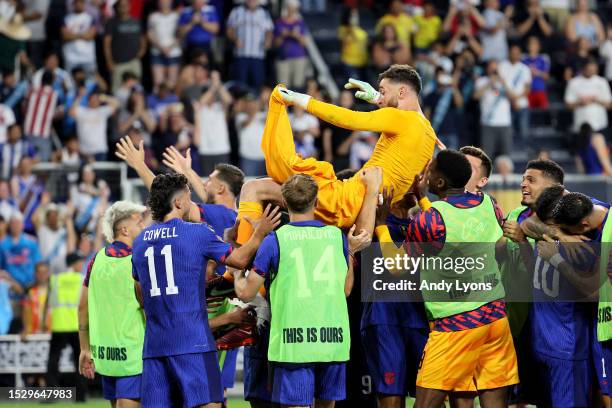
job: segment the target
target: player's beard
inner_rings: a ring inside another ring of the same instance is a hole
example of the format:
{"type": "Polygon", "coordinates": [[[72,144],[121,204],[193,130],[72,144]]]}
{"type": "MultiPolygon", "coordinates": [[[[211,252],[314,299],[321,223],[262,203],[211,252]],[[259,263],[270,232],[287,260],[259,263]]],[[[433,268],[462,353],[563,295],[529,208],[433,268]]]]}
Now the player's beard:
{"type": "Polygon", "coordinates": [[[399,104],[397,95],[394,96],[388,100],[388,102],[386,106],[389,107],[398,108],[398,106],[399,104]]]}

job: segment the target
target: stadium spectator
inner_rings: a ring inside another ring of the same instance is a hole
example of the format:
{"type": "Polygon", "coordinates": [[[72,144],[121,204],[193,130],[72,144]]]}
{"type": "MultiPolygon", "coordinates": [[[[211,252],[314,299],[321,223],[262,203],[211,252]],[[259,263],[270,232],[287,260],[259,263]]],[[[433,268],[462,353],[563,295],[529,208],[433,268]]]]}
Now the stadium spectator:
{"type": "Polygon", "coordinates": [[[101,94],[99,90],[95,90],[90,93],[87,106],[80,106],[81,99],[85,97],[85,89],[81,89],[70,110],[70,115],[76,120],[77,132],[81,153],[90,157],[97,161],[106,161],[108,151],[107,138],[107,124],[108,118],[114,114],[119,106],[118,100],[105,94],[101,94]]]}
{"type": "Polygon", "coordinates": [[[85,72],[82,68],[78,67],[72,70],[72,76],[75,86],[67,92],[64,104],[63,126],[62,127],[64,138],[68,138],[77,134],[76,129],[76,121],[70,114],[70,108],[78,97],[82,89],[84,90],[84,97],[80,99],[81,106],[87,106],[89,96],[96,88],[105,93],[108,89],[106,81],[101,76],[97,74],[93,77],[88,78],[85,72]]]}
{"type": "Polygon", "coordinates": [[[508,95],[512,92],[499,74],[498,63],[494,60],[488,62],[487,66],[486,75],[478,79],[475,84],[475,89],[474,98],[480,101],[481,145],[482,149],[491,157],[495,157],[498,155],[509,154],[512,150],[512,123],[511,104],[508,95]]]}
{"type": "Polygon", "coordinates": [[[119,134],[123,135],[127,133],[129,129],[136,127],[140,130],[145,141],[145,142],[149,147],[152,143],[152,135],[156,128],[157,124],[152,112],[147,108],[145,100],[144,90],[138,89],[134,89],[128,100],[126,110],[120,112],[119,119],[119,134]]]}
{"type": "Polygon", "coordinates": [[[32,221],[32,216],[40,204],[42,194],[45,189],[44,183],[32,172],[34,163],[33,159],[28,156],[22,156],[21,160],[18,165],[16,174],[14,174],[11,180],[11,189],[13,197],[18,202],[18,211],[22,214],[25,231],[30,234],[35,234],[35,230],[32,221]]]}
{"type": "Polygon", "coordinates": [[[199,49],[195,49],[188,57],[188,61],[185,65],[181,67],[175,91],[176,94],[182,97],[184,92],[184,89],[192,85],[195,81],[195,70],[201,67],[208,68],[209,60],[207,54],[199,49]]]}
{"type": "Polygon", "coordinates": [[[181,92],[178,96],[182,99],[186,99],[191,102],[199,100],[203,93],[204,93],[209,89],[211,81],[209,67],[205,64],[196,64],[191,67],[192,76],[188,83],[184,83],[180,85],[181,92]]]}
{"type": "Polygon", "coordinates": [[[95,173],[90,165],[85,165],[81,171],[80,183],[70,189],[70,199],[76,209],[74,225],[77,231],[82,232],[91,232],[96,231],[97,224],[99,216],[105,210],[110,194],[110,189],[105,181],[97,178],[95,173]]]}
{"type": "Polygon", "coordinates": [[[485,8],[482,14],[486,24],[482,27],[480,35],[482,50],[481,60],[486,62],[492,59],[500,61],[507,59],[508,55],[508,48],[507,31],[510,26],[509,16],[500,11],[500,4],[499,0],[485,0],[485,8]]]}
{"type": "Polygon", "coordinates": [[[350,147],[349,158],[349,168],[355,170],[360,169],[370,158],[374,150],[374,148],[378,139],[377,135],[371,132],[365,131],[357,131],[357,136],[350,147]]]}
{"type": "Polygon", "coordinates": [[[76,247],[76,237],[73,224],[74,206],[69,202],[66,207],[64,214],[60,214],[60,209],[58,205],[50,201],[50,197],[49,193],[45,192],[42,197],[41,204],[33,216],[33,221],[37,235],[39,248],[41,255],[43,261],[49,265],[52,274],[56,274],[62,272],[66,267],[65,259],[67,254],[74,251],[76,247]]]}
{"type": "Polygon", "coordinates": [[[121,111],[127,110],[128,101],[130,97],[135,90],[141,90],[142,87],[139,81],[140,79],[137,75],[130,71],[127,71],[122,74],[121,83],[117,89],[113,91],[113,94],[117,99],[119,103],[119,107],[121,111]]]}
{"type": "Polygon", "coordinates": [[[27,93],[29,85],[27,80],[25,79],[18,80],[17,77],[13,71],[6,71],[2,73],[2,79],[0,83],[0,103],[12,109],[17,118],[21,120],[23,115],[21,111],[22,104],[27,93]]]}
{"type": "Polygon", "coordinates": [[[486,23],[483,17],[477,9],[471,4],[467,2],[459,2],[456,4],[451,3],[448,12],[443,23],[443,31],[454,36],[461,32],[461,34],[474,37],[478,35],[480,29],[486,25],[486,23]]]}
{"type": "Polygon", "coordinates": [[[612,24],[609,24],[607,28],[607,36],[605,41],[601,46],[599,51],[600,55],[605,61],[605,76],[608,80],[612,82],[612,24]]]}
{"type": "Polygon", "coordinates": [[[278,48],[276,66],[277,82],[284,84],[290,88],[304,89],[306,76],[306,71],[308,67],[308,61],[307,52],[305,47],[306,39],[305,35],[307,30],[306,25],[299,12],[300,4],[299,0],[289,0],[284,3],[281,18],[276,22],[274,31],[275,39],[275,46],[278,48]]]}
{"type": "Polygon", "coordinates": [[[510,156],[506,155],[502,155],[495,158],[494,165],[495,173],[500,175],[500,177],[505,181],[510,175],[514,174],[514,164],[510,156]]]}
{"type": "Polygon", "coordinates": [[[0,236],[0,240],[2,240],[6,234],[6,220],[10,219],[13,212],[18,211],[18,208],[15,200],[11,196],[9,180],[4,178],[0,180],[0,216],[2,219],[2,224],[4,228],[3,234],[0,236]]]}
{"type": "Polygon", "coordinates": [[[11,295],[16,296],[21,296],[24,292],[24,288],[8,273],[6,271],[0,270],[0,334],[4,335],[18,330],[22,324],[17,302],[11,300],[11,295]]]}
{"type": "Polygon", "coordinates": [[[452,59],[447,56],[446,52],[447,52],[445,44],[440,40],[436,40],[431,46],[427,53],[422,53],[417,55],[415,65],[420,74],[423,88],[423,94],[426,95],[433,91],[435,84],[436,69],[439,67],[443,68],[445,72],[449,73],[453,71],[454,64],[452,59]]]}
{"type": "Polygon", "coordinates": [[[52,71],[45,71],[42,77],[40,86],[31,89],[28,98],[24,127],[24,131],[29,141],[36,147],[39,158],[43,161],[49,161],[52,153],[52,124],[58,113],[61,115],[61,111],[57,111],[58,105],[58,94],[53,90],[54,75],[52,71]]]}
{"type": "Polygon", "coordinates": [[[575,49],[567,54],[567,62],[564,68],[564,81],[570,81],[575,76],[581,74],[583,68],[590,59],[594,57],[590,47],[590,44],[587,38],[582,37],[577,40],[575,49]]]}
{"type": "Polygon", "coordinates": [[[533,36],[528,39],[527,45],[528,55],[522,59],[522,63],[526,65],[530,69],[532,78],[531,87],[528,98],[530,108],[547,108],[549,104],[548,97],[547,83],[550,77],[550,60],[547,54],[540,53],[540,41],[537,36],[533,36]]]}
{"type": "Polygon", "coordinates": [[[210,87],[200,98],[194,106],[194,111],[195,125],[193,143],[197,146],[200,159],[200,169],[203,174],[210,174],[218,163],[229,163],[231,149],[229,141],[229,132],[227,118],[228,110],[233,99],[221,81],[220,73],[214,70],[211,74],[210,87]]]}
{"type": "Polygon", "coordinates": [[[75,0],[73,3],[73,12],[66,15],[62,29],[64,65],[65,69],[70,72],[77,67],[81,67],[87,74],[91,75],[97,72],[96,52],[95,39],[97,32],[93,16],[86,11],[85,0],[75,0]]]}
{"type": "Polygon", "coordinates": [[[427,95],[424,100],[424,112],[430,121],[432,126],[440,140],[449,148],[456,149],[459,145],[459,117],[464,104],[463,97],[459,88],[459,71],[451,76],[439,67],[436,73],[436,86],[435,90],[427,95]]]}
{"type": "Polygon", "coordinates": [[[289,115],[289,117],[294,136],[296,148],[296,152],[304,158],[311,157],[317,157],[318,155],[317,149],[315,145],[315,138],[319,137],[320,133],[319,120],[299,106],[294,106],[293,113],[289,115]]]}
{"type": "Polygon", "coordinates": [[[565,35],[568,40],[573,43],[582,38],[586,38],[589,42],[590,49],[598,48],[605,39],[605,32],[601,21],[596,13],[590,11],[589,0],[577,0],[576,5],[576,10],[567,21],[565,29],[565,35]]]}
{"type": "Polygon", "coordinates": [[[111,84],[113,91],[117,89],[123,77],[123,73],[127,71],[133,72],[136,76],[140,77],[142,73],[141,59],[145,55],[147,42],[146,37],[142,34],[140,22],[132,18],[129,13],[130,4],[128,0],[118,0],[114,7],[117,14],[106,23],[104,40],[103,41],[103,49],[108,71],[112,74],[111,84]]]}
{"type": "Polygon", "coordinates": [[[500,62],[499,67],[499,74],[501,78],[506,84],[512,108],[512,118],[513,126],[517,135],[524,141],[527,139],[529,130],[529,102],[527,97],[530,92],[532,80],[531,70],[525,64],[521,62],[521,49],[517,44],[511,46],[509,60],[500,62]]]}
{"type": "MultiPolygon", "coordinates": [[[[323,160],[332,163],[336,172],[349,168],[349,153],[350,147],[358,136],[358,132],[335,126],[331,124],[326,124],[322,132],[323,160]]],[[[340,95],[339,106],[346,109],[355,110],[355,99],[351,90],[343,90],[340,95]]]]}
{"type": "Polygon", "coordinates": [[[167,84],[165,80],[157,87],[156,91],[148,96],[146,104],[153,113],[155,118],[159,119],[160,117],[169,105],[179,102],[178,96],[173,91],[167,84]]]}
{"type": "Polygon", "coordinates": [[[540,0],[540,3],[545,12],[549,15],[552,24],[553,24],[555,31],[560,32],[564,32],[566,25],[568,19],[570,15],[571,0],[540,0]]]}
{"type": "Polygon", "coordinates": [[[23,157],[28,157],[34,159],[36,156],[36,151],[34,147],[31,143],[23,139],[21,127],[19,124],[15,123],[9,127],[7,142],[0,145],[0,177],[3,179],[8,180],[12,177],[22,158],[23,157]]]}
{"type": "Polygon", "coordinates": [[[233,78],[258,90],[264,82],[266,77],[265,60],[266,51],[271,47],[274,27],[269,13],[259,6],[259,0],[245,0],[245,4],[234,8],[230,13],[227,23],[227,37],[234,45],[233,78]]]}
{"type": "Polygon", "coordinates": [[[432,44],[432,43],[438,39],[442,26],[442,20],[436,13],[434,4],[430,1],[426,1],[423,5],[423,15],[414,15],[413,20],[416,28],[414,35],[414,44],[416,53],[425,53],[432,44]]]}
{"type": "Polygon", "coordinates": [[[612,175],[612,165],[610,161],[610,153],[604,136],[600,133],[594,133],[589,123],[583,123],[579,130],[576,142],[576,153],[575,157],[577,170],[582,174],[595,175],[612,175]]]}
{"type": "Polygon", "coordinates": [[[211,52],[211,44],[220,29],[219,18],[217,11],[213,5],[209,4],[207,0],[194,0],[191,7],[187,7],[182,12],[178,24],[178,33],[179,37],[183,42],[185,50],[200,49],[209,55],[211,52]]]}
{"type": "Polygon", "coordinates": [[[244,112],[240,112],[236,115],[235,120],[240,146],[239,151],[241,162],[241,168],[246,176],[259,176],[267,174],[266,172],[264,156],[261,148],[261,144],[267,113],[261,109],[261,101],[255,94],[248,94],[245,99],[245,107],[244,112]]]}
{"type": "Polygon", "coordinates": [[[158,10],[152,13],[148,19],[148,40],[151,46],[150,49],[152,69],[154,92],[158,91],[160,86],[164,84],[170,89],[174,89],[177,81],[181,59],[182,51],[177,34],[179,19],[179,13],[172,8],[173,4],[172,0],[158,0],[158,10]]]}
{"type": "Polygon", "coordinates": [[[345,10],[342,16],[342,21],[338,31],[338,37],[341,43],[341,61],[343,65],[345,74],[349,78],[361,79],[365,78],[364,70],[368,62],[368,34],[359,24],[359,13],[358,9],[354,8],[345,10]]]}
{"type": "MultiPolygon", "coordinates": [[[[157,158],[161,157],[163,152],[167,147],[188,144],[192,139],[192,135],[194,132],[193,126],[185,119],[184,106],[180,103],[176,103],[168,106],[164,114],[160,117],[159,126],[160,135],[153,147],[154,147],[157,158]]],[[[196,160],[192,167],[199,169],[199,160],[196,160]]]]}
{"type": "MultiPolygon", "coordinates": [[[[144,139],[143,134],[147,133],[140,122],[136,122],[125,132],[135,146],[139,146],[141,142],[143,143],[144,155],[145,164],[146,164],[148,168],[155,172],[159,169],[160,165],[155,155],[155,152],[152,147],[150,141],[148,144],[144,139]]],[[[131,168],[127,171],[130,172],[131,168]]]]}
{"type": "Polygon", "coordinates": [[[609,84],[606,79],[598,75],[598,65],[596,59],[591,59],[585,66],[582,74],[571,79],[567,85],[564,98],[565,103],[569,109],[573,110],[573,131],[578,132],[582,123],[588,123],[594,132],[601,132],[606,130],[608,126],[608,120],[607,111],[612,105],[612,96],[609,84]]]}
{"type": "MultiPolygon", "coordinates": [[[[49,266],[44,262],[40,261],[35,266],[35,282],[27,291],[23,305],[23,335],[46,333],[50,333],[50,326],[51,316],[46,310],[50,273],[49,266]]],[[[35,385],[41,386],[39,383],[35,385]]]]}
{"type": "MultiPolygon", "coordinates": [[[[455,16],[457,20],[450,20],[459,22],[455,29],[455,23],[450,23],[451,28],[450,31],[452,35],[450,40],[447,45],[446,50],[446,55],[455,55],[460,53],[467,49],[472,50],[479,59],[483,51],[480,43],[477,38],[477,34],[480,29],[480,24],[485,25],[484,18],[478,14],[478,19],[471,14],[479,13],[474,9],[474,13],[467,14],[466,10],[455,16]]],[[[450,25],[445,23],[445,26],[450,25]]]]}
{"type": "MultiPolygon", "coordinates": [[[[80,291],[82,284],[81,270],[83,262],[82,257],[75,253],[71,253],[66,258],[67,269],[56,275],[51,276],[49,287],[49,307],[48,312],[51,316],[51,337],[49,345],[49,353],[47,363],[46,382],[48,387],[58,387],[60,382],[59,362],[63,349],[69,346],[72,352],[72,362],[77,368],[80,352],[78,330],[78,310],[80,291]]],[[[87,386],[85,378],[75,372],[71,384],[76,385],[75,400],[81,402],[85,402],[87,386]]]]}
{"type": "MultiPolygon", "coordinates": [[[[533,36],[537,37],[542,44],[548,44],[547,39],[553,34],[554,30],[550,22],[550,18],[543,8],[539,0],[527,0],[526,7],[525,9],[519,8],[516,13],[514,20],[516,29],[516,33],[521,39],[528,39],[533,36]]],[[[524,40],[522,43],[523,46],[527,45],[524,40]]]]}
{"type": "MultiPolygon", "coordinates": [[[[60,164],[74,168],[80,168],[85,159],[80,153],[77,135],[72,135],[66,139],[62,148],[54,153],[53,157],[53,161],[60,164]]],[[[66,174],[66,178],[70,185],[74,184],[78,181],[79,173],[76,171],[71,171],[66,174]]]]}
{"type": "Polygon", "coordinates": [[[6,270],[12,278],[16,280],[21,287],[22,292],[32,284],[34,283],[34,270],[36,263],[40,261],[40,253],[36,241],[28,236],[24,233],[24,219],[22,213],[16,212],[11,215],[9,222],[8,236],[0,243],[0,253],[2,256],[2,269],[6,270]]]}
{"type": "Polygon", "coordinates": [[[42,66],[43,58],[45,51],[45,41],[46,39],[45,24],[50,5],[50,0],[23,0],[23,19],[29,29],[30,29],[31,35],[27,43],[27,50],[29,58],[36,67],[42,66]]]}
{"type": "Polygon", "coordinates": [[[394,27],[397,38],[397,41],[407,48],[409,48],[411,44],[411,36],[414,29],[414,22],[410,16],[404,11],[404,6],[401,0],[391,0],[388,13],[381,17],[378,21],[376,27],[376,36],[384,36],[383,29],[385,26],[390,25],[394,27]]]}
{"type": "Polygon", "coordinates": [[[53,89],[58,94],[59,104],[63,104],[67,92],[73,88],[74,86],[70,73],[62,68],[61,69],[59,56],[55,50],[49,50],[46,55],[43,67],[37,70],[33,76],[31,82],[32,87],[37,88],[42,87],[42,79],[45,72],[49,71],[53,73],[53,89]]]}
{"type": "Polygon", "coordinates": [[[407,64],[411,59],[410,48],[400,41],[394,26],[390,24],[387,24],[381,27],[379,35],[375,41],[372,48],[372,63],[375,71],[380,72],[385,70],[393,64],[407,64]]]}
{"type": "Polygon", "coordinates": [[[31,38],[31,31],[23,22],[23,15],[18,11],[17,0],[3,0],[0,12],[0,20],[2,23],[0,30],[0,71],[15,71],[17,62],[27,68],[32,68],[25,49],[26,49],[25,41],[31,38]]]}

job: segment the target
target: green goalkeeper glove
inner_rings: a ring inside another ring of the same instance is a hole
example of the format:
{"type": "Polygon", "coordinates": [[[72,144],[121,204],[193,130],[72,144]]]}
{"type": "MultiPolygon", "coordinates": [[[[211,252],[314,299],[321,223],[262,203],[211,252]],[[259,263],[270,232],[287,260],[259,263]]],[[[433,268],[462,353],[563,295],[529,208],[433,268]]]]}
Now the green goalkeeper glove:
{"type": "Polygon", "coordinates": [[[377,104],[381,97],[380,93],[373,88],[369,83],[351,78],[344,86],[345,89],[359,89],[355,94],[357,98],[373,104],[377,104]]]}
{"type": "Polygon", "coordinates": [[[292,91],[282,87],[279,87],[279,92],[284,102],[289,105],[296,105],[301,107],[306,110],[311,97],[310,95],[300,93],[292,91]]]}

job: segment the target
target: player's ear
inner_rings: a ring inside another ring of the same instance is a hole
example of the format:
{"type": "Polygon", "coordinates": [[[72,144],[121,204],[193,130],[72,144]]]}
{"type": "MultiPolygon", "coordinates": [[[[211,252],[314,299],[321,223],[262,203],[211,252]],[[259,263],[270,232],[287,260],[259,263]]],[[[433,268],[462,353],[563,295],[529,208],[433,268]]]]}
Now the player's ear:
{"type": "Polygon", "coordinates": [[[488,177],[483,177],[479,180],[478,185],[479,188],[484,188],[488,182],[488,177]]]}

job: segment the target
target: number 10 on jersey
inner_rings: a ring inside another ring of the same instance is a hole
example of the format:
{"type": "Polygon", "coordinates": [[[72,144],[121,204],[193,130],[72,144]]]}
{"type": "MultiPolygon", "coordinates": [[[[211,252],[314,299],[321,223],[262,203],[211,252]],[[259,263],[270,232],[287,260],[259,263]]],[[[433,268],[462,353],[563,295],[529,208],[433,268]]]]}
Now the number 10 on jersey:
{"type": "MultiPolygon", "coordinates": [[[[179,289],[175,284],[173,271],[172,250],[171,245],[165,245],[162,249],[160,254],[164,256],[167,287],[166,285],[165,291],[166,295],[175,295],[179,293],[179,289]]],[[[147,258],[148,262],[148,266],[151,284],[150,297],[161,296],[161,291],[158,286],[154,258],[154,246],[149,246],[144,254],[147,258]]]]}

